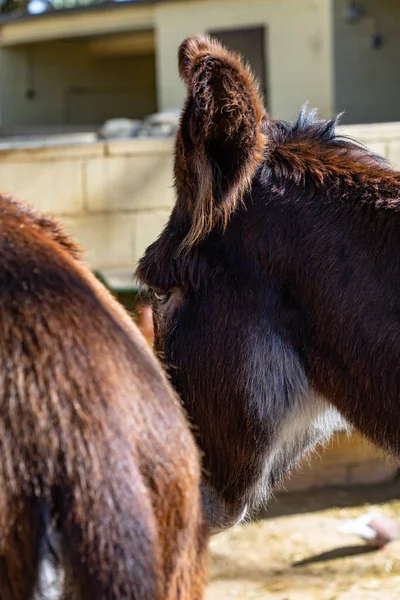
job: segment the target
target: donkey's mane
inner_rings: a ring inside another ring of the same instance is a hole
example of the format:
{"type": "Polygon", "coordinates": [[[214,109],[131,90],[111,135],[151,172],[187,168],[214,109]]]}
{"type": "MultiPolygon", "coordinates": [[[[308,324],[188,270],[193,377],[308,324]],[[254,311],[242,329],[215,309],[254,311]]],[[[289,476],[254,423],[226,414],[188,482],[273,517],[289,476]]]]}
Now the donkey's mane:
{"type": "Polygon", "coordinates": [[[280,120],[265,119],[262,124],[267,140],[266,155],[266,163],[280,179],[288,178],[298,184],[315,184],[320,187],[328,185],[369,186],[376,197],[388,197],[392,199],[399,198],[400,173],[393,168],[387,160],[377,155],[351,137],[337,134],[336,129],[341,113],[329,120],[318,119],[316,109],[308,109],[306,104],[301,110],[297,121],[293,124],[280,120]]]}
{"type": "Polygon", "coordinates": [[[329,143],[336,139],[336,128],[342,113],[329,120],[318,119],[318,112],[316,108],[309,108],[307,102],[301,109],[295,124],[284,120],[276,120],[270,119],[263,122],[268,126],[266,132],[270,141],[276,144],[280,144],[290,142],[312,140],[324,143],[329,143]]]}

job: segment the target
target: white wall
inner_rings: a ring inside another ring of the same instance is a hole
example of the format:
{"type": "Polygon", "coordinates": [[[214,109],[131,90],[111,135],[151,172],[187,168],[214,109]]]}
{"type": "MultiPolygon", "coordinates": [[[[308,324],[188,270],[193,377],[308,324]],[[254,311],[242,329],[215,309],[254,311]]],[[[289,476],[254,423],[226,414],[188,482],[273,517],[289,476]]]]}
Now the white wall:
{"type": "Polygon", "coordinates": [[[176,56],[178,46],[186,36],[215,29],[265,25],[267,42],[266,55],[268,95],[270,104],[268,108],[274,117],[289,119],[295,117],[304,101],[309,100],[311,105],[319,107],[323,116],[329,117],[333,113],[331,0],[254,0],[246,2],[242,0],[200,0],[193,2],[160,3],[155,11],[157,43],[157,69],[159,104],[160,108],[169,108],[181,105],[184,95],[183,85],[178,80],[176,56]]]}

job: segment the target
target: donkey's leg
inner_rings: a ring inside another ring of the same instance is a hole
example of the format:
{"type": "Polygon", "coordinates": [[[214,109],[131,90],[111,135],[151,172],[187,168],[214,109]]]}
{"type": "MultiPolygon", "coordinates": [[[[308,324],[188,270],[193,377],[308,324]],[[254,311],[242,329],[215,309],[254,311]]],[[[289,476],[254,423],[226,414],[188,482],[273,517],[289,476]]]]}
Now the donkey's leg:
{"type": "Polygon", "coordinates": [[[1,527],[0,534],[0,600],[31,600],[34,596],[38,580],[38,573],[45,530],[45,526],[39,502],[36,498],[29,498],[24,502],[16,500],[14,505],[21,507],[8,516],[11,524],[5,525],[4,519],[1,527]]]}

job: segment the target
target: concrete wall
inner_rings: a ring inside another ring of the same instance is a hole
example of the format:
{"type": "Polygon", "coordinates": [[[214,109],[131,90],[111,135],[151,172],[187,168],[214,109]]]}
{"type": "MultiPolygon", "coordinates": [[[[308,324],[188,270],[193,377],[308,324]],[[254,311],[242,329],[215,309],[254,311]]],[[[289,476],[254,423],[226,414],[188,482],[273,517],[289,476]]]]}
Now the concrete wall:
{"type": "Polygon", "coordinates": [[[1,190],[33,204],[40,209],[56,216],[87,251],[86,258],[91,268],[109,271],[118,270],[133,272],[133,267],[146,248],[156,237],[167,220],[173,203],[172,176],[172,140],[144,141],[102,143],[33,149],[0,150],[0,172],[1,190]]]}
{"type": "Polygon", "coordinates": [[[386,123],[363,124],[349,125],[342,125],[337,128],[338,132],[349,136],[359,141],[373,151],[389,160],[396,168],[400,169],[400,122],[388,122],[386,123]]]}
{"type": "MultiPolygon", "coordinates": [[[[0,148],[0,171],[1,191],[11,193],[19,198],[33,203],[42,210],[56,215],[87,249],[87,259],[91,267],[103,269],[118,268],[130,270],[149,244],[157,237],[168,217],[174,200],[172,172],[173,154],[173,140],[131,140],[44,148],[0,148]]],[[[378,153],[387,157],[400,168],[400,123],[340,127],[339,131],[353,136],[378,153]]]]}
{"type": "Polygon", "coordinates": [[[348,0],[332,0],[334,15],[333,22],[334,34],[335,112],[344,111],[343,123],[364,123],[400,120],[400,84],[399,67],[400,45],[400,3],[396,0],[366,0],[360,4],[366,8],[365,16],[357,23],[348,23],[344,17],[346,8],[349,4],[348,0]],[[382,48],[374,49],[371,43],[371,37],[377,25],[383,40],[382,48]]]}
{"type": "Polygon", "coordinates": [[[64,41],[40,43],[0,49],[0,60],[1,113],[3,124],[8,128],[35,125],[53,125],[100,124],[110,117],[134,117],[141,118],[157,109],[155,61],[154,55],[124,56],[107,57],[91,55],[83,41],[64,41]],[[29,90],[34,91],[34,97],[28,97],[29,90]]]}
{"type": "Polygon", "coordinates": [[[397,469],[394,461],[390,461],[384,453],[373,446],[364,438],[357,434],[350,435],[343,433],[334,437],[325,448],[318,448],[309,458],[304,461],[300,468],[287,479],[284,486],[288,491],[298,491],[318,487],[375,484],[395,480],[397,469]]]}
{"type": "Polygon", "coordinates": [[[324,116],[331,116],[333,108],[331,0],[252,0],[251,6],[242,0],[200,0],[194,2],[160,3],[155,13],[157,40],[157,71],[160,108],[169,108],[182,105],[184,91],[177,74],[176,54],[178,46],[185,37],[191,34],[216,29],[264,25],[266,29],[266,61],[269,110],[273,116],[288,119],[297,114],[302,104],[308,99],[313,106],[318,106],[324,116]]]}

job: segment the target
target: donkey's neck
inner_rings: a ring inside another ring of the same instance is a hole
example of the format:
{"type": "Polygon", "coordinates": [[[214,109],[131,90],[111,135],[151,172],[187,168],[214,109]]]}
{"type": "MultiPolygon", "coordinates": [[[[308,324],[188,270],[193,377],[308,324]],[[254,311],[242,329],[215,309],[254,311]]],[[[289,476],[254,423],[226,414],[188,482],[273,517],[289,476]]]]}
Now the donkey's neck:
{"type": "Polygon", "coordinates": [[[370,182],[358,187],[347,185],[344,176],[338,185],[328,185],[319,191],[312,181],[307,185],[294,185],[272,175],[267,186],[263,185],[264,203],[255,210],[255,219],[264,224],[261,236],[265,259],[273,271],[290,289],[303,311],[305,327],[299,350],[305,363],[307,374],[318,392],[335,404],[345,417],[371,439],[382,445],[382,440],[390,450],[400,456],[399,400],[400,396],[400,256],[400,214],[399,210],[400,180],[396,173],[390,183],[392,198],[388,196],[388,180],[383,179],[381,188],[373,173],[370,182]]]}

